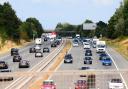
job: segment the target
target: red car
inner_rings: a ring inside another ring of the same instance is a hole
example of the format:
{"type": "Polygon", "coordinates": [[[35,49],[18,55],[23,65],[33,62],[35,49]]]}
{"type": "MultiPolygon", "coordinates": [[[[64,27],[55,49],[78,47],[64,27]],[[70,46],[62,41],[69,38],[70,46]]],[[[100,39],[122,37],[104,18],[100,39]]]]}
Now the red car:
{"type": "Polygon", "coordinates": [[[43,83],[41,87],[41,89],[56,89],[56,85],[53,80],[47,80],[43,81],[43,83]]]}
{"type": "Polygon", "coordinates": [[[75,89],[88,89],[86,80],[77,80],[77,82],[75,84],[75,89]]]}

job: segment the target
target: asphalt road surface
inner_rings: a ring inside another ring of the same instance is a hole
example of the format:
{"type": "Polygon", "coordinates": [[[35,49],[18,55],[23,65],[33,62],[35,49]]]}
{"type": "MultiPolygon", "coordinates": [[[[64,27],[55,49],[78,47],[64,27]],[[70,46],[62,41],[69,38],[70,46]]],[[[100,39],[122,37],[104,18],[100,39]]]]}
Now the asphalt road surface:
{"type": "MultiPolygon", "coordinates": [[[[10,70],[11,68],[12,72],[22,72],[23,71],[24,72],[29,70],[38,63],[42,60],[46,60],[44,59],[47,55],[48,56],[49,53],[43,53],[43,57],[39,58],[41,57],[37,58],[35,58],[35,53],[29,53],[29,48],[34,46],[34,42],[33,44],[31,44],[19,50],[19,54],[21,55],[23,61],[24,60],[28,60],[30,63],[30,68],[23,68],[19,69],[18,66],[19,63],[18,62],[14,63],[12,59],[13,57],[9,54],[11,53],[7,53],[7,54],[3,56],[1,54],[0,60],[3,60],[8,63],[9,67],[10,70]]],[[[45,47],[49,47],[50,49],[50,53],[56,48],[51,48],[51,42],[49,41],[45,42],[44,41],[43,45],[41,45],[42,52],[43,52],[43,48],[45,47]]],[[[15,80],[11,81],[5,82],[0,82],[0,89],[3,89],[13,82],[15,80]]],[[[15,79],[17,79],[16,77],[15,79]]]]}
{"type": "MultiPolygon", "coordinates": [[[[120,74],[119,73],[108,71],[110,70],[114,70],[127,69],[128,67],[128,62],[117,52],[111,48],[109,47],[108,46],[107,51],[112,58],[114,62],[113,61],[112,66],[103,66],[100,60],[99,59],[99,54],[96,53],[96,49],[95,48],[91,48],[93,54],[92,59],[93,57],[93,61],[92,65],[84,64],[83,62],[83,58],[85,57],[84,53],[85,53],[82,45],[78,46],[80,47],[72,47],[72,49],[68,52],[72,54],[73,58],[73,64],[64,64],[62,61],[62,63],[58,69],[58,71],[63,71],[70,70],[70,72],[76,70],[80,70],[81,67],[86,66],[90,67],[92,71],[93,70],[104,70],[109,72],[103,73],[101,72],[97,73],[93,73],[96,75],[96,79],[95,86],[94,88],[88,88],[91,89],[108,89],[108,81],[109,81],[113,78],[121,78],[120,74]]],[[[51,78],[53,80],[54,80],[57,86],[57,89],[74,89],[75,85],[74,83],[78,80],[85,79],[83,80],[87,80],[87,77],[81,77],[76,73],[67,74],[65,73],[61,73],[59,74],[53,74],[51,78]]],[[[126,76],[127,74],[128,76],[128,73],[123,73],[122,76],[123,74],[123,79],[125,79],[125,83],[127,79],[128,80],[126,76]]],[[[86,70],[82,70],[80,71],[84,71],[86,70]]],[[[88,73],[87,76],[89,75],[88,73]]],[[[126,89],[128,88],[123,88],[126,89]]]]}

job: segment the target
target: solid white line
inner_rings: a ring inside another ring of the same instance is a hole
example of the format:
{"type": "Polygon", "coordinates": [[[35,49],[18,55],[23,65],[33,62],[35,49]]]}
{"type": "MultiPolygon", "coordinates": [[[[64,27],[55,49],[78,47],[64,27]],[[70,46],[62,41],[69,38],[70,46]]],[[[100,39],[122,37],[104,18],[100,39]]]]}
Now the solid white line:
{"type": "MultiPolygon", "coordinates": [[[[24,77],[21,77],[17,79],[4,89],[10,89],[10,87],[14,84],[18,82],[16,81],[21,81],[19,80],[24,79],[24,77]]],[[[61,48],[62,43],[58,48],[57,48],[44,58],[45,60],[47,58],[51,55],[57,50],[59,49],[60,46],[61,48]]],[[[28,72],[32,71],[32,70],[40,64],[43,60],[41,61],[30,69],[28,72]]]]}
{"type": "MultiPolygon", "coordinates": [[[[63,47],[64,47],[64,45],[61,45],[57,48],[57,52],[50,61],[53,60],[55,56],[60,52],[60,50],[62,50],[63,47]],[[61,47],[61,49],[59,49],[61,47]]],[[[28,79],[23,82],[23,83],[20,84],[19,86],[17,87],[17,89],[20,89],[22,86],[25,85],[32,77],[27,78],[28,79]]],[[[40,69],[37,70],[38,73],[43,67],[40,68],[40,69]]],[[[46,66],[50,62],[48,61],[48,63],[45,63],[46,66]]],[[[48,58],[48,57],[47,57],[48,58]]],[[[44,66],[45,67],[45,66],[44,66]]]]}
{"type": "MultiPolygon", "coordinates": [[[[105,52],[109,55],[113,62],[117,70],[118,72],[119,70],[119,69],[116,63],[112,57],[109,53],[108,51],[105,52]]],[[[122,78],[124,84],[126,88],[127,89],[128,89],[127,83],[126,82],[124,78],[123,77],[122,73],[119,73],[121,78],[122,78]]]]}

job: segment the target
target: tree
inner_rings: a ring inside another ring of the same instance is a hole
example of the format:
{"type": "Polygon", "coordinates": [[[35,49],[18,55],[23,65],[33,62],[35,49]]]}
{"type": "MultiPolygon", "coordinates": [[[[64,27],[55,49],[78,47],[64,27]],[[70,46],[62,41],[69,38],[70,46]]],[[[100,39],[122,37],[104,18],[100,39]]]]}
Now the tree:
{"type": "Polygon", "coordinates": [[[97,27],[95,31],[95,36],[100,37],[101,34],[104,38],[107,34],[106,35],[107,29],[107,23],[102,22],[104,21],[100,21],[97,23],[97,27]]]}
{"type": "Polygon", "coordinates": [[[37,32],[37,37],[40,37],[44,31],[41,24],[40,23],[36,18],[30,18],[26,19],[26,23],[27,22],[31,24],[31,28],[32,32],[37,32]]]}

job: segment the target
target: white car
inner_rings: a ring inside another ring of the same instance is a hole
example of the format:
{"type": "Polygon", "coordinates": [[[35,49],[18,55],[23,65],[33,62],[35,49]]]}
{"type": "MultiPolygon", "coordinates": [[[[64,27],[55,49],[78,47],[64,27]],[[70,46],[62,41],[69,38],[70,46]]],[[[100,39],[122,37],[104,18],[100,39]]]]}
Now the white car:
{"type": "Polygon", "coordinates": [[[74,42],[72,43],[73,47],[78,47],[79,46],[78,42],[74,42]]]}
{"type": "Polygon", "coordinates": [[[91,47],[89,43],[85,43],[84,45],[84,49],[90,49],[91,47]]]}
{"type": "Polygon", "coordinates": [[[34,49],[35,47],[35,50],[40,50],[41,49],[40,45],[35,45],[34,49]]]}
{"type": "Polygon", "coordinates": [[[116,79],[111,79],[111,81],[109,81],[109,89],[124,89],[124,85],[121,79],[115,78],[116,79]]]}

